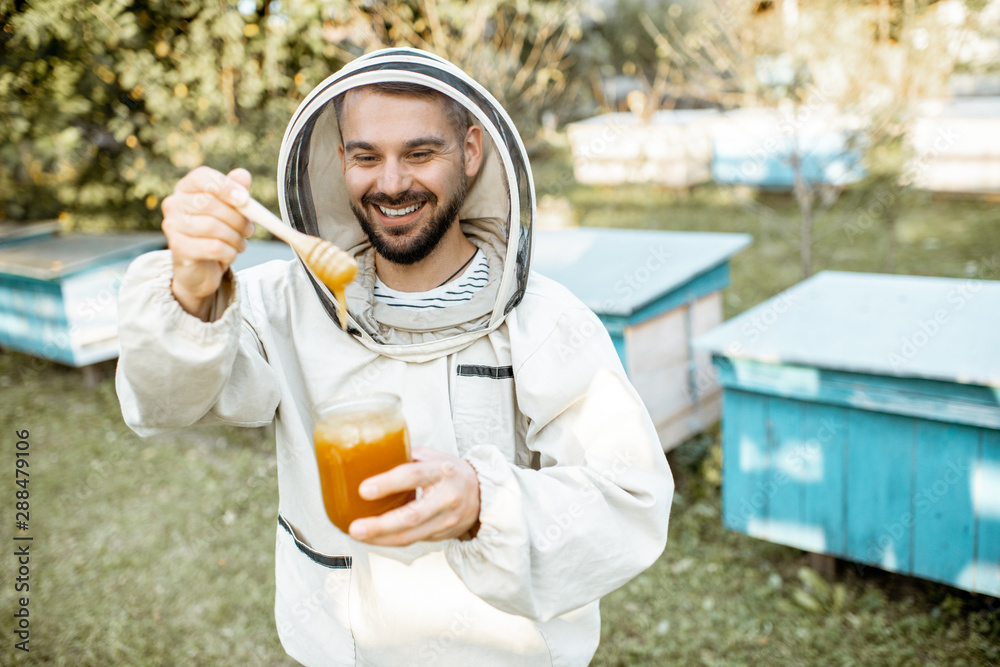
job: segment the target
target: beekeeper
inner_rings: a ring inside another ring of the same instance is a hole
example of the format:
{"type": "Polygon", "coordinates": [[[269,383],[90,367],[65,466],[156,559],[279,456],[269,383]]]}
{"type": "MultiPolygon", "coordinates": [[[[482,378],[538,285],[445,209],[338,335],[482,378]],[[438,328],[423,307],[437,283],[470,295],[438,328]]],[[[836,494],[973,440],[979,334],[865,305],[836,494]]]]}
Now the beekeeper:
{"type": "Polygon", "coordinates": [[[243,169],[224,175],[202,166],[185,176],[162,205],[169,250],[144,255],[131,266],[120,294],[120,358],[116,385],[126,422],[142,436],[209,422],[258,427],[275,421],[279,502],[276,532],[276,625],[285,651],[304,665],[587,665],[601,635],[598,600],[652,564],[664,549],[673,482],[651,420],[623,371],[610,339],[596,316],[564,288],[529,269],[534,195],[526,152],[508,116],[489,93],[452,64],[420,50],[388,49],[359,58],[315,88],[295,112],[281,144],[277,186],[283,219],[297,230],[327,239],[356,257],[360,272],[347,289],[348,329],[342,330],[331,293],[299,259],[256,266],[234,275],[229,267],[253,228],[235,208],[247,199],[251,176],[243,169]],[[417,500],[379,516],[355,521],[347,535],[332,524],[325,513],[312,441],[313,407],[334,395],[386,391],[400,395],[416,460],[365,481],[360,492],[369,499],[419,487],[417,500]]]}

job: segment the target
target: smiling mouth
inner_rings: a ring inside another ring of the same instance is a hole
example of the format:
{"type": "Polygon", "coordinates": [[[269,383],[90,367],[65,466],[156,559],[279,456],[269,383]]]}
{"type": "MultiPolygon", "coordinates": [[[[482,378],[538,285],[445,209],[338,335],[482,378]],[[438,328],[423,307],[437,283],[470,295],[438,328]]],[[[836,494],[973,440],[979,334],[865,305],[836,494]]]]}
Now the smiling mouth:
{"type": "Polygon", "coordinates": [[[384,216],[391,217],[400,217],[405,216],[420,209],[423,205],[423,201],[403,208],[391,208],[379,205],[376,206],[384,216]]]}

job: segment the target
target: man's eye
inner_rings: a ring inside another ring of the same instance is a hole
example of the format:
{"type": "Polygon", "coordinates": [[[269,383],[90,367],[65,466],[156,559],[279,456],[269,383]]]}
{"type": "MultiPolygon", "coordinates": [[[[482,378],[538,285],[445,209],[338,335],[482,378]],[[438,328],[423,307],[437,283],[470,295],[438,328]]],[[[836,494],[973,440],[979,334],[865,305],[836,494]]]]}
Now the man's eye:
{"type": "Polygon", "coordinates": [[[370,155],[358,155],[353,158],[355,162],[362,163],[373,163],[378,159],[374,156],[370,155]]]}
{"type": "Polygon", "coordinates": [[[420,160],[429,158],[431,155],[431,151],[418,151],[410,154],[412,158],[420,160]]]}

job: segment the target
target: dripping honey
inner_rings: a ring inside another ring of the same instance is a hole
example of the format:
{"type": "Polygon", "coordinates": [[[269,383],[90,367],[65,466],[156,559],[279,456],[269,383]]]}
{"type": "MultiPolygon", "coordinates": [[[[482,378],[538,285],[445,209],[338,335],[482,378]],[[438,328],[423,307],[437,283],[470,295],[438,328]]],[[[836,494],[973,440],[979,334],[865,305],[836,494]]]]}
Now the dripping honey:
{"type": "Polygon", "coordinates": [[[329,242],[318,239],[310,239],[315,241],[309,251],[305,256],[305,261],[313,270],[319,279],[331,289],[337,302],[337,310],[342,329],[346,331],[347,325],[347,313],[345,291],[345,286],[353,280],[357,273],[357,264],[354,259],[329,242]]]}
{"type": "Polygon", "coordinates": [[[332,288],[337,304],[337,311],[342,330],[346,331],[347,327],[347,314],[345,288],[342,286],[332,288]]]}

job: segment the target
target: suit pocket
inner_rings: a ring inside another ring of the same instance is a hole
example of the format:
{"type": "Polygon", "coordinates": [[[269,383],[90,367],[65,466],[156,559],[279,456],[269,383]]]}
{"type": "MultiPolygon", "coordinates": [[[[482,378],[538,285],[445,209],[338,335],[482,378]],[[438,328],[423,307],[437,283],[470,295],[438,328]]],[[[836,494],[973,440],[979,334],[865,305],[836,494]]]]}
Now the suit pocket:
{"type": "Polygon", "coordinates": [[[355,649],[349,614],[349,601],[352,573],[350,556],[337,554],[324,554],[314,550],[299,534],[293,525],[279,515],[275,556],[276,582],[275,616],[279,637],[287,653],[305,666],[355,665],[355,649]]]}
{"type": "Polygon", "coordinates": [[[511,366],[497,366],[462,364],[457,366],[454,380],[453,420],[459,456],[464,456],[471,448],[481,445],[490,445],[499,449],[507,460],[523,463],[516,458],[517,447],[514,425],[515,401],[513,370],[511,366]]]}

